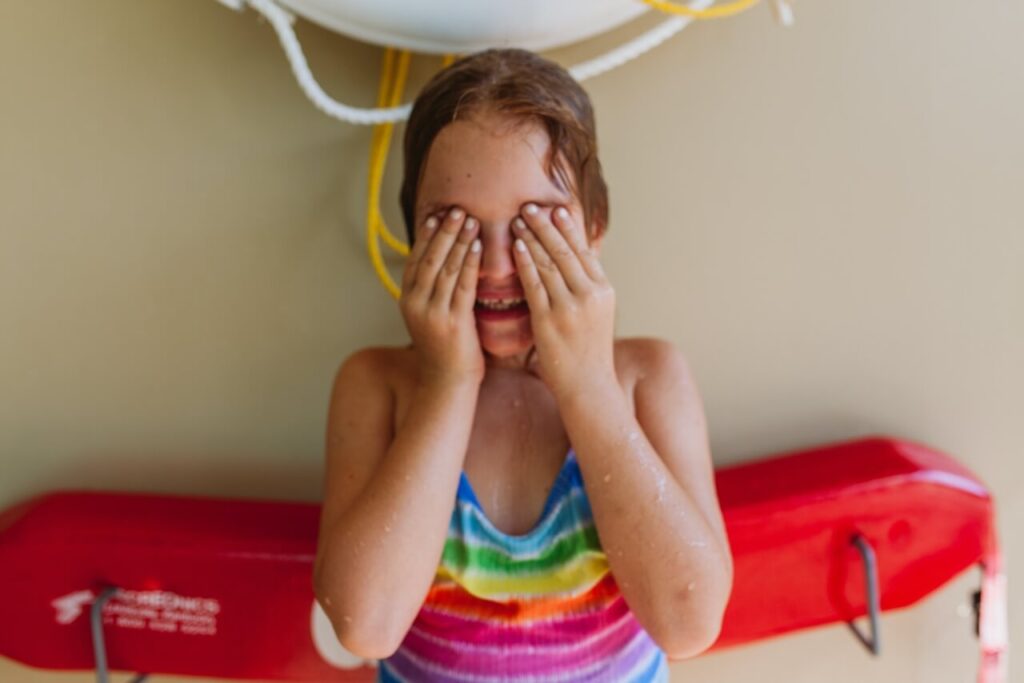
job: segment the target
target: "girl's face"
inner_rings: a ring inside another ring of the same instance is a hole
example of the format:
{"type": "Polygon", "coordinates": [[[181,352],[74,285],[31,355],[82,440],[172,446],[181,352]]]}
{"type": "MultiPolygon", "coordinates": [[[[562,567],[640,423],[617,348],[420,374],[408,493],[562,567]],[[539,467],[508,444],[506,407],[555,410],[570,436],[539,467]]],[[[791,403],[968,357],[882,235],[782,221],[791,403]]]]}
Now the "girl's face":
{"type": "MultiPolygon", "coordinates": [[[[545,163],[550,145],[547,133],[539,124],[515,119],[495,113],[481,113],[446,125],[434,139],[423,168],[415,212],[417,226],[430,215],[441,215],[454,206],[459,206],[479,221],[482,253],[476,299],[525,298],[512,253],[514,241],[511,224],[526,203],[533,202],[548,210],[559,204],[571,212],[573,220],[582,223],[582,207],[574,196],[545,173],[545,163]]],[[[492,365],[519,365],[533,344],[529,313],[526,309],[499,312],[481,311],[478,305],[474,312],[480,342],[492,365]]]]}

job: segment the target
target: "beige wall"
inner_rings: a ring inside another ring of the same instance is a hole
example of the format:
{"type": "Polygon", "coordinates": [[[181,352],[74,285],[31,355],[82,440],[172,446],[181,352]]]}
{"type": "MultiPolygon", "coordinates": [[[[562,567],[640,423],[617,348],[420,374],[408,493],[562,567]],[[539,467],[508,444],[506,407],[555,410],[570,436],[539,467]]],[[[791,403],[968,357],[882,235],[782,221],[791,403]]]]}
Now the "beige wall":
{"type": "MultiPolygon", "coordinates": [[[[597,106],[603,160],[612,192],[612,225],[604,254],[619,295],[619,332],[668,337],[683,346],[702,386],[716,465],[876,432],[920,440],[953,453],[993,487],[1011,574],[1011,634],[1023,646],[1022,544],[1011,536],[1024,522],[1024,463],[1021,458],[1024,312],[1024,170],[1023,4],[991,0],[974,3],[799,2],[793,29],[778,28],[765,5],[734,19],[697,25],[625,67],[585,83],[597,106]]],[[[395,305],[372,276],[363,243],[365,176],[370,131],[326,118],[301,95],[268,25],[207,0],[122,1],[6,0],[0,5],[0,383],[0,509],[41,491],[72,487],[319,500],[325,409],[332,373],[344,355],[363,345],[404,341],[395,305]]],[[[677,664],[673,680],[729,683],[742,681],[959,683],[972,680],[977,651],[964,605],[979,576],[973,569],[918,605],[883,617],[883,656],[873,661],[842,625],[831,626],[677,664]]],[[[300,35],[324,87],[349,103],[370,105],[382,50],[300,23],[300,35]]],[[[567,65],[589,56],[654,22],[649,19],[552,56],[567,65]]],[[[39,672],[0,659],[0,679],[13,682],[89,681],[92,675],[39,672]]],[[[398,229],[396,154],[385,185],[385,217],[398,229]]],[[[437,60],[419,57],[410,85],[420,85],[437,60]]]]}

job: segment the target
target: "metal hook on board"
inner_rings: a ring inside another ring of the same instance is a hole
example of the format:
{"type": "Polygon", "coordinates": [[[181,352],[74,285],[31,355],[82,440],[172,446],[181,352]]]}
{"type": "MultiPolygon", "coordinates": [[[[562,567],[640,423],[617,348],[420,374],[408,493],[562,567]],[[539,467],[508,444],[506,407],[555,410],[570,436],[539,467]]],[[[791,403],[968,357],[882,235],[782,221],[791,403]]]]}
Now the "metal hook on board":
{"type": "Polygon", "coordinates": [[[853,621],[848,621],[847,624],[861,643],[867,648],[872,655],[878,656],[880,652],[880,634],[879,625],[880,603],[878,592],[877,566],[875,553],[869,542],[859,533],[854,535],[851,541],[857,547],[863,563],[866,589],[869,624],[869,634],[865,636],[853,621]]]}
{"type": "MultiPolygon", "coordinates": [[[[94,601],[90,611],[90,623],[95,659],[95,663],[98,683],[109,683],[109,673],[102,624],[102,607],[120,590],[115,586],[110,586],[102,591],[94,601]]],[[[130,681],[130,683],[143,683],[149,675],[141,673],[130,681]]]]}

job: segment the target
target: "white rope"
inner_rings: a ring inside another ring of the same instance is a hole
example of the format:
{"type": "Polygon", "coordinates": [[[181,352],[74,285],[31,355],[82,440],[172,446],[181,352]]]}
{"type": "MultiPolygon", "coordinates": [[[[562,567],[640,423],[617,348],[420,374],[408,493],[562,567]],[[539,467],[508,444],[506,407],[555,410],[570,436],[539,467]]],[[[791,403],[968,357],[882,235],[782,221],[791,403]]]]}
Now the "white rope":
{"type": "Polygon", "coordinates": [[[278,36],[299,85],[313,103],[327,115],[350,123],[367,125],[404,120],[411,111],[411,104],[390,108],[362,108],[352,107],[336,101],[326,94],[311,74],[310,69],[291,24],[290,15],[270,0],[244,0],[268,20],[278,36]]]}
{"type": "MultiPolygon", "coordinates": [[[[598,57],[569,68],[570,74],[579,81],[604,73],[633,59],[656,47],[691,23],[694,18],[686,16],[675,16],[663,22],[636,38],[598,57]]],[[[695,0],[688,5],[693,9],[703,9],[712,4],[715,0],[695,0]]]]}
{"type": "MultiPolygon", "coordinates": [[[[316,107],[331,117],[355,124],[371,125],[404,120],[410,115],[412,103],[390,108],[361,108],[349,106],[332,99],[320,86],[313,76],[292,26],[294,17],[271,0],[219,0],[225,5],[240,10],[243,3],[250,5],[268,21],[274,29],[284,50],[293,72],[301,88],[316,107]]],[[[601,74],[625,63],[656,47],[692,22],[694,18],[686,16],[674,16],[638,37],[598,57],[569,68],[569,72],[578,82],[601,74]]],[[[715,0],[695,0],[689,4],[692,9],[703,9],[712,4],[715,0]]]]}

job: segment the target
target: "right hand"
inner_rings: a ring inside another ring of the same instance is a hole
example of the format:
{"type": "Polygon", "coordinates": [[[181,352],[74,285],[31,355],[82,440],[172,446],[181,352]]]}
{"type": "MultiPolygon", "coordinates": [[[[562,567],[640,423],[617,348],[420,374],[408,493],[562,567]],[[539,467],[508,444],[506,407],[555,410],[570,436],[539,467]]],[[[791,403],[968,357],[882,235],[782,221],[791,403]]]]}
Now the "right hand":
{"type": "Polygon", "coordinates": [[[476,238],[480,223],[459,207],[453,207],[447,212],[426,217],[416,228],[416,239],[407,261],[402,280],[402,290],[399,306],[420,361],[421,380],[426,382],[483,381],[485,364],[473,314],[481,255],[480,241],[476,238]]]}

